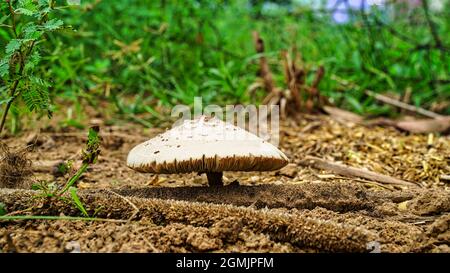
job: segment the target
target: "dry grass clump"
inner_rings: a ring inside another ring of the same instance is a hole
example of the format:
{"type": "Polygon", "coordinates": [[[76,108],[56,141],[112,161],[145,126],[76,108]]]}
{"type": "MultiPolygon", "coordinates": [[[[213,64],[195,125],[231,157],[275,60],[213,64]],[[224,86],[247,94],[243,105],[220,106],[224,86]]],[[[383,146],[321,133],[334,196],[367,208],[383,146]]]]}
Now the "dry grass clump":
{"type": "Polygon", "coordinates": [[[0,143],[0,188],[26,188],[30,183],[30,178],[33,173],[32,169],[31,162],[27,157],[28,150],[24,149],[13,151],[4,143],[0,143]]]}

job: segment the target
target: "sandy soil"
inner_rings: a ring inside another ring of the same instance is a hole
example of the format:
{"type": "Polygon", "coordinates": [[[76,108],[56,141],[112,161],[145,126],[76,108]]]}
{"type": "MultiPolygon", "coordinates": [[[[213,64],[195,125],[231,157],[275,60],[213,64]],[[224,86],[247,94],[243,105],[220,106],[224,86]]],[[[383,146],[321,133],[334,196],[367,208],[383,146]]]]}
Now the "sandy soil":
{"type": "MultiPolygon", "coordinates": [[[[81,197],[91,215],[96,212],[98,217],[113,220],[108,222],[92,221],[21,220],[0,222],[0,251],[7,252],[209,252],[253,252],[359,252],[375,250],[394,252],[450,252],[450,181],[442,180],[442,175],[450,173],[450,138],[444,136],[414,135],[410,135],[388,128],[375,127],[369,128],[334,120],[325,116],[305,116],[300,122],[289,120],[282,124],[281,148],[291,160],[291,164],[279,171],[263,173],[225,173],[225,182],[233,185],[217,190],[206,187],[206,178],[197,174],[181,175],[158,175],[137,173],[125,166],[126,155],[133,146],[163,131],[163,129],[143,129],[137,126],[102,126],[102,151],[97,164],[93,165],[78,183],[81,197]],[[327,172],[300,166],[299,162],[306,154],[370,170],[416,183],[420,188],[397,187],[357,178],[344,177],[327,172]]],[[[37,133],[30,131],[6,140],[7,145],[20,149],[31,143],[35,143],[35,149],[27,155],[33,163],[52,160],[77,160],[86,139],[84,131],[54,131],[51,129],[37,133]]],[[[31,183],[39,180],[56,181],[62,185],[68,176],[55,176],[49,171],[36,172],[24,183],[16,183],[14,189],[0,189],[0,202],[5,203],[8,213],[34,207],[23,214],[81,216],[71,203],[58,201],[46,201],[30,198],[36,193],[28,190],[31,183]]]]}

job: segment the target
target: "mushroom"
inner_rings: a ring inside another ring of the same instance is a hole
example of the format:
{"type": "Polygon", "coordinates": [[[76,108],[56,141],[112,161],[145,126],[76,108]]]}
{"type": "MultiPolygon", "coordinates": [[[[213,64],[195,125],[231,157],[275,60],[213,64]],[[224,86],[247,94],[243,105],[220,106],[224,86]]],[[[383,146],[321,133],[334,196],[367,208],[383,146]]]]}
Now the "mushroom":
{"type": "Polygon", "coordinates": [[[206,173],[209,186],[223,186],[222,177],[224,171],[270,171],[277,170],[285,166],[289,161],[285,154],[268,142],[245,130],[215,118],[203,116],[194,120],[186,120],[180,125],[134,147],[128,154],[127,163],[128,167],[140,172],[165,174],[198,172],[199,174],[206,173]]]}

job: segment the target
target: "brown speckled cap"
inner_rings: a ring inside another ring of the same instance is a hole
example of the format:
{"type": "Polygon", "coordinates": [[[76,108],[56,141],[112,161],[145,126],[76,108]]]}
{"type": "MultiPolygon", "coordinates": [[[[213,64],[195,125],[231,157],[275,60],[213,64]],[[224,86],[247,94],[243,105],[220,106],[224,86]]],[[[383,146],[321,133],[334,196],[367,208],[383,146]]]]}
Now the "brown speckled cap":
{"type": "Polygon", "coordinates": [[[215,118],[202,117],[198,119],[184,121],[181,125],[170,130],[134,147],[130,152],[127,159],[127,165],[131,168],[140,172],[159,173],[183,173],[194,172],[217,173],[225,171],[272,171],[284,167],[288,162],[286,155],[273,145],[251,133],[245,130],[215,118]]]}

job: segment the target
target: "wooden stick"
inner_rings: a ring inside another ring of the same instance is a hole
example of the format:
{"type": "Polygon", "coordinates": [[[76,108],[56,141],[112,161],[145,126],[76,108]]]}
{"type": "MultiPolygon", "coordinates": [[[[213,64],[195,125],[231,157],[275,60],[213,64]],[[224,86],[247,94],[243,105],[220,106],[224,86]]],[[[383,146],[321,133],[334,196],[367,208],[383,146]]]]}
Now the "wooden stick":
{"type": "MultiPolygon", "coordinates": [[[[376,93],[371,90],[364,90],[365,94],[387,104],[389,104],[408,111],[420,114],[427,117],[434,118],[442,118],[443,116],[428,110],[408,104],[380,94],[376,93]]],[[[360,88],[360,86],[354,83],[350,82],[335,75],[332,75],[331,78],[336,81],[340,84],[344,86],[348,86],[352,88],[360,88]]]]}
{"type": "Polygon", "coordinates": [[[326,160],[311,156],[307,156],[304,160],[300,161],[300,165],[313,167],[319,169],[330,171],[340,175],[346,176],[350,176],[361,177],[369,180],[387,184],[399,185],[404,186],[409,186],[420,187],[419,185],[414,183],[395,178],[385,175],[380,174],[370,171],[341,164],[333,162],[326,161],[326,160]]]}
{"type": "Polygon", "coordinates": [[[428,110],[408,104],[398,100],[379,94],[374,92],[370,90],[364,90],[365,94],[374,98],[379,101],[383,102],[408,111],[417,113],[427,117],[434,118],[439,118],[443,117],[443,116],[428,110]]]}

